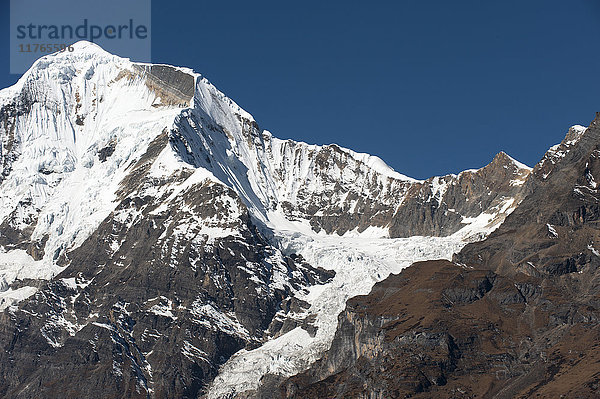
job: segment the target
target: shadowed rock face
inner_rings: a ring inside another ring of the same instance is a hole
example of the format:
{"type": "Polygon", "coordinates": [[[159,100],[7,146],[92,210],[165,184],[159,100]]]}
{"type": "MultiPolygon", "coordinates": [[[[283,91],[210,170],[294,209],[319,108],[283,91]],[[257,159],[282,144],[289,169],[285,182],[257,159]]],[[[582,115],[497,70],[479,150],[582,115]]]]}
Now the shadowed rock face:
{"type": "Polygon", "coordinates": [[[134,64],[134,66],[139,73],[146,78],[146,84],[148,88],[156,92],[162,102],[158,105],[175,105],[183,107],[189,107],[194,94],[194,88],[195,78],[191,75],[171,66],[165,65],[150,65],[134,64]]]}
{"type": "Polygon", "coordinates": [[[485,397],[494,398],[566,397],[594,398],[600,388],[600,255],[596,244],[600,238],[597,181],[600,177],[600,115],[583,134],[570,133],[563,143],[549,152],[534,169],[524,188],[526,196],[519,206],[491,236],[483,241],[467,245],[451,262],[435,261],[417,263],[375,286],[370,294],[348,300],[345,312],[341,314],[333,345],[323,358],[307,371],[280,383],[279,396],[294,398],[328,397],[343,398],[436,397],[457,398],[485,397]]]}
{"type": "Polygon", "coordinates": [[[16,140],[14,132],[15,128],[16,118],[19,113],[27,112],[29,107],[26,103],[24,104],[17,101],[0,108],[0,136],[1,140],[0,144],[0,165],[1,169],[0,178],[0,184],[10,172],[11,168],[11,164],[18,155],[14,151],[16,146],[15,140],[16,140]]]}

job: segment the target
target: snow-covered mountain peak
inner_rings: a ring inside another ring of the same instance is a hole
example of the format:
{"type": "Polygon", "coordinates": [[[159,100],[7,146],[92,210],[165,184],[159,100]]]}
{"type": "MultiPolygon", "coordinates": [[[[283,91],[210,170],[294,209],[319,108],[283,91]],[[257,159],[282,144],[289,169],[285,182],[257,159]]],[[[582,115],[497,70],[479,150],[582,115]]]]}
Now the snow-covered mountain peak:
{"type": "Polygon", "coordinates": [[[52,83],[49,80],[58,80],[58,82],[67,82],[75,75],[77,71],[86,68],[86,72],[91,67],[100,64],[111,64],[118,69],[130,64],[129,60],[110,54],[97,45],[93,43],[85,41],[78,41],[63,51],[46,55],[35,61],[32,66],[28,69],[14,86],[0,90],[0,98],[5,97],[4,93],[11,93],[22,90],[25,85],[31,84],[36,80],[44,80],[46,84],[52,83]]]}
{"type": "Polygon", "coordinates": [[[150,143],[165,130],[170,130],[182,107],[190,104],[193,93],[194,77],[189,77],[186,83],[192,90],[183,91],[174,83],[170,85],[160,83],[179,72],[169,75],[167,67],[149,67],[109,54],[94,43],[80,42],[73,45],[73,51],[68,50],[42,57],[23,76],[17,84],[0,92],[0,220],[12,233],[3,232],[3,246],[5,250],[26,249],[40,265],[35,278],[48,278],[57,272],[57,259],[68,250],[82,242],[112,210],[122,180],[133,163],[142,157],[150,143]]]}
{"type": "Polygon", "coordinates": [[[496,161],[497,162],[506,166],[513,165],[520,170],[531,170],[532,168],[518,161],[503,151],[500,151],[494,158],[492,162],[493,165],[496,161]]]}
{"type": "Polygon", "coordinates": [[[74,43],[66,48],[65,50],[47,55],[37,60],[33,65],[34,68],[43,68],[53,66],[59,68],[65,64],[70,63],[77,68],[78,64],[92,59],[96,63],[109,63],[122,64],[130,61],[126,58],[120,57],[108,52],[95,43],[83,40],[74,43]]]}

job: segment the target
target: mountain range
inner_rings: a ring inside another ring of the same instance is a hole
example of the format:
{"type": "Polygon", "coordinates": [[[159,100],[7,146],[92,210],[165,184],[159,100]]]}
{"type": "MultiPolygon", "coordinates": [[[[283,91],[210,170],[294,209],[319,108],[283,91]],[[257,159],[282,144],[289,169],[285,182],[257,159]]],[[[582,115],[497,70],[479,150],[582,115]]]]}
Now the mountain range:
{"type": "MultiPolygon", "coordinates": [[[[201,75],[187,68],[135,62],[109,54],[93,43],[79,42],[72,49],[43,57],[12,87],[0,90],[0,394],[5,397],[225,398],[326,397],[386,398],[395,397],[560,397],[593,397],[598,388],[597,346],[598,316],[598,198],[600,117],[587,128],[577,125],[531,169],[501,152],[483,168],[419,181],[396,172],[378,158],[333,145],[320,146],[276,138],[201,75]]],[[[299,118],[298,122],[310,129],[310,118],[299,118]]]]}

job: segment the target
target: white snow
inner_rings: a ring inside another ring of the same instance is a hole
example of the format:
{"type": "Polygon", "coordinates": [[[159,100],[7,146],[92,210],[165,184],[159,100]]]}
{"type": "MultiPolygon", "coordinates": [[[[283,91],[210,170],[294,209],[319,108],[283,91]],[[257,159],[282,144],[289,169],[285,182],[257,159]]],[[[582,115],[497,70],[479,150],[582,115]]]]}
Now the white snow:
{"type": "Polygon", "coordinates": [[[361,162],[370,168],[376,171],[382,175],[395,179],[408,181],[413,182],[418,182],[421,180],[414,179],[399,173],[389,166],[380,158],[366,153],[358,153],[346,148],[338,146],[341,150],[348,153],[355,159],[361,162]]]}
{"type": "Polygon", "coordinates": [[[178,319],[174,315],[172,311],[174,309],[172,300],[162,296],[161,295],[159,303],[153,305],[149,310],[150,313],[161,316],[169,318],[174,320],[178,319]]]}
{"type": "Polygon", "coordinates": [[[442,202],[442,199],[448,188],[448,184],[443,177],[434,177],[431,181],[430,186],[431,184],[431,189],[432,195],[437,201],[439,206],[442,202]]]}
{"type": "Polygon", "coordinates": [[[221,331],[244,338],[249,338],[250,335],[246,328],[239,322],[234,313],[225,314],[217,310],[213,305],[204,303],[200,301],[195,301],[192,305],[190,312],[196,323],[203,325],[211,329],[218,329],[221,331]]]}
{"type": "Polygon", "coordinates": [[[555,238],[559,237],[558,236],[558,234],[556,230],[553,225],[549,224],[546,224],[550,237],[555,238]]]}
{"type": "Polygon", "coordinates": [[[41,261],[36,261],[28,254],[22,250],[13,250],[6,252],[0,248],[0,311],[33,295],[38,290],[32,287],[24,287],[14,290],[8,287],[16,280],[31,278],[48,279],[62,268],[54,266],[49,267],[41,261]]]}
{"type": "Polygon", "coordinates": [[[16,289],[10,288],[0,293],[0,310],[3,310],[8,307],[13,306],[35,294],[38,290],[34,287],[27,286],[16,289]]]}
{"type": "Polygon", "coordinates": [[[522,170],[531,171],[532,169],[532,168],[520,162],[509,155],[505,153],[504,153],[509,159],[518,169],[522,170]]]}

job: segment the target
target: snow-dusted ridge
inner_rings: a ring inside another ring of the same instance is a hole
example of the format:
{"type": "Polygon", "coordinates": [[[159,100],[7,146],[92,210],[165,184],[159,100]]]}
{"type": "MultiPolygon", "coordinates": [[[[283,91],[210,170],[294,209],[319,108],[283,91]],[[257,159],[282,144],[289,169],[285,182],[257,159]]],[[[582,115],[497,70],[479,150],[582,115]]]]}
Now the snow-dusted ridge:
{"type": "Polygon", "coordinates": [[[554,169],[555,165],[561,161],[579,141],[586,132],[587,128],[580,125],[575,125],[570,128],[562,142],[551,147],[546,153],[540,162],[534,168],[534,174],[539,174],[542,179],[546,179],[554,169]]]}

